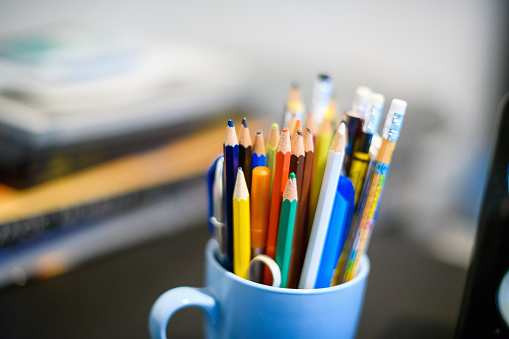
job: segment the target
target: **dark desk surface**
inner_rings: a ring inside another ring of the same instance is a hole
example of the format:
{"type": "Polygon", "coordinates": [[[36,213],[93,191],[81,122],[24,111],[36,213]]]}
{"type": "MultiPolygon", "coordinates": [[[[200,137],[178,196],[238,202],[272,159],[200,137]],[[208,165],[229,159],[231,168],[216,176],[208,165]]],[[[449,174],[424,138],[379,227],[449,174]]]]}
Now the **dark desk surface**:
{"type": "MultiPolygon", "coordinates": [[[[22,287],[14,286],[0,290],[0,337],[7,338],[148,338],[147,321],[151,305],[159,295],[168,289],[178,286],[203,286],[203,249],[208,236],[205,229],[195,226],[176,234],[147,243],[92,261],[75,270],[58,277],[43,281],[33,281],[22,287]]],[[[372,266],[358,338],[452,338],[458,315],[466,271],[436,261],[413,244],[404,241],[394,234],[375,232],[369,250],[372,266]]],[[[169,337],[202,338],[202,315],[200,310],[192,308],[180,311],[171,321],[168,331],[169,337]]]]}

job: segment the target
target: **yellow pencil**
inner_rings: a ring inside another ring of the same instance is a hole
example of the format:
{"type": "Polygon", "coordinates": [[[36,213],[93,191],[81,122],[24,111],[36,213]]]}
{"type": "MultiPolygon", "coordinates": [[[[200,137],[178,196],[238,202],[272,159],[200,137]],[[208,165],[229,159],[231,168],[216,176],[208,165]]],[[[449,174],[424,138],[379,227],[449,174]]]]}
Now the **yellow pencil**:
{"type": "Polygon", "coordinates": [[[311,186],[309,206],[309,225],[313,225],[313,222],[320,192],[320,190],[330,147],[332,139],[332,134],[331,123],[328,119],[324,119],[317,137],[316,138],[315,161],[313,168],[313,176],[311,186]]]}
{"type": "Polygon", "coordinates": [[[248,279],[248,271],[251,258],[250,227],[250,203],[249,194],[244,174],[241,168],[239,168],[233,197],[233,232],[234,242],[233,240],[234,254],[233,262],[234,270],[234,274],[245,279],[248,279]]]}

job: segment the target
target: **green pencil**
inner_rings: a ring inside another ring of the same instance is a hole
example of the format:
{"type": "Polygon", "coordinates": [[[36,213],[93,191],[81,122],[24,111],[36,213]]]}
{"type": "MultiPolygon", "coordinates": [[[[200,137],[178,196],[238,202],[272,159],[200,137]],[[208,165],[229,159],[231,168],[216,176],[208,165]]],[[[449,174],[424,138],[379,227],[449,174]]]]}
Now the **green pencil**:
{"type": "Polygon", "coordinates": [[[280,134],[278,124],[274,123],[271,128],[268,137],[266,144],[266,165],[269,169],[271,174],[270,188],[270,192],[272,192],[272,187],[274,175],[274,171],[275,161],[277,146],[279,142],[280,134]]]}
{"type": "Polygon", "coordinates": [[[281,283],[280,287],[285,288],[287,287],[289,267],[290,266],[291,248],[293,239],[293,235],[296,211],[297,209],[297,186],[295,174],[292,172],[288,181],[287,182],[282,198],[282,202],[280,216],[280,220],[276,252],[275,260],[281,271],[281,283]]]}

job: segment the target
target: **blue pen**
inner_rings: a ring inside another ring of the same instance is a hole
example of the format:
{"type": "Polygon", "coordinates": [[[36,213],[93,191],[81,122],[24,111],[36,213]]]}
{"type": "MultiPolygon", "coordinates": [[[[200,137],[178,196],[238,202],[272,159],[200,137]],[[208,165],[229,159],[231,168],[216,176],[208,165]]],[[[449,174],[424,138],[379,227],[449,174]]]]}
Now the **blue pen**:
{"type": "Polygon", "coordinates": [[[340,176],[338,184],[333,207],[320,264],[315,285],[315,288],[323,288],[331,286],[334,270],[335,269],[348,234],[353,214],[354,202],[354,188],[350,179],[345,176],[340,176]]]}
{"type": "Polygon", "coordinates": [[[214,216],[214,207],[213,203],[214,199],[213,194],[214,181],[215,173],[217,165],[219,159],[223,158],[222,154],[218,156],[209,169],[207,175],[208,200],[208,204],[209,216],[208,230],[211,235],[214,234],[214,226],[210,220],[211,217],[214,216]]]}

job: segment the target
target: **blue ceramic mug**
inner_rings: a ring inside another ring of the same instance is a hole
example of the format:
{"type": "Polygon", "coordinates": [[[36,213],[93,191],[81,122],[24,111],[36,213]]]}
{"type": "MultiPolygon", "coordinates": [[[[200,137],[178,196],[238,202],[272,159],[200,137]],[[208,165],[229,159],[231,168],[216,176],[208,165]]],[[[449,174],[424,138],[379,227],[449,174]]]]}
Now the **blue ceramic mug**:
{"type": "Polygon", "coordinates": [[[206,288],[178,287],[163,293],[155,302],[150,313],[149,327],[152,338],[166,338],[166,327],[173,313],[182,308],[190,306],[197,306],[203,309],[206,315],[206,338],[354,338],[360,317],[370,264],[365,254],[360,261],[358,274],[353,280],[337,286],[319,289],[287,289],[263,285],[239,277],[223,268],[217,259],[218,243],[212,239],[206,245],[206,288]]]}

